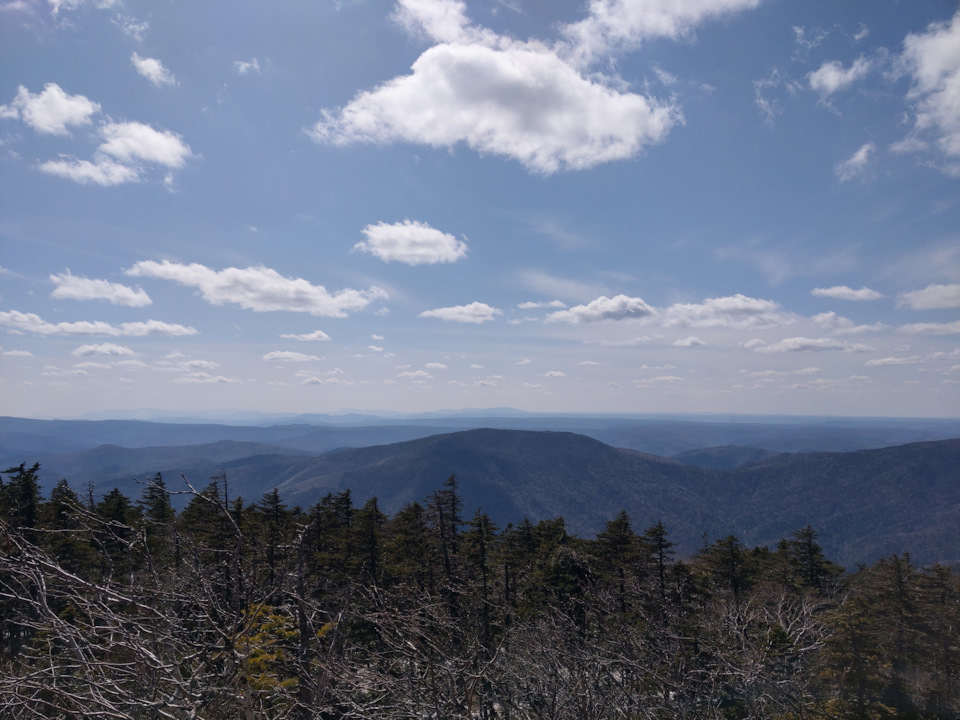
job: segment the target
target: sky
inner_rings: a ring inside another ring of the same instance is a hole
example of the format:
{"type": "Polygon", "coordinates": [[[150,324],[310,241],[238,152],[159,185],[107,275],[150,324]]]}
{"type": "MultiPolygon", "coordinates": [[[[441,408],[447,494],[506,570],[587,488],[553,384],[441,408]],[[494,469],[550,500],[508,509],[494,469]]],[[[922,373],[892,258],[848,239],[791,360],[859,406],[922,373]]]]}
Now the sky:
{"type": "Polygon", "coordinates": [[[945,0],[396,0],[246,1],[0,0],[0,414],[43,418],[150,409],[191,413],[239,410],[270,412],[417,411],[507,407],[546,413],[704,413],[936,417],[960,417],[960,7],[945,0]]]}

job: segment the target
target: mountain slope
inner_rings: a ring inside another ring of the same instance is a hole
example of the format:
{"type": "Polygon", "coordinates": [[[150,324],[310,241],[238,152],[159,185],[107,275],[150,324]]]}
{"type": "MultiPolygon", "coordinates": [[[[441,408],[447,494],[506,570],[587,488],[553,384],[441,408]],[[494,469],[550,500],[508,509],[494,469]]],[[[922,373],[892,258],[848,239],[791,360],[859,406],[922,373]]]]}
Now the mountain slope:
{"type": "Polygon", "coordinates": [[[266,443],[217,443],[200,446],[135,449],[103,446],[80,454],[45,458],[40,475],[47,490],[62,476],[82,491],[86,478],[95,481],[98,493],[116,486],[135,500],[142,491],[134,479],[162,472],[172,490],[185,489],[179,473],[184,473],[196,489],[203,489],[211,476],[227,472],[231,497],[253,502],[277,486],[288,504],[307,507],[327,493],[350,489],[357,504],[376,495],[384,512],[393,513],[409,501],[422,501],[454,473],[459,479],[466,519],[480,506],[501,526],[528,517],[534,521],[563,515],[571,532],[591,536],[620,510],[627,510],[639,532],[662,519],[681,553],[691,553],[708,541],[734,533],[747,544],[770,544],[809,524],[815,528],[829,557],[848,565],[899,552],[910,552],[916,563],[960,564],[960,440],[946,440],[847,453],[784,454],[733,470],[710,470],[611,446],[585,436],[566,432],[481,429],[442,434],[393,444],[340,450],[316,457],[266,443]]]}

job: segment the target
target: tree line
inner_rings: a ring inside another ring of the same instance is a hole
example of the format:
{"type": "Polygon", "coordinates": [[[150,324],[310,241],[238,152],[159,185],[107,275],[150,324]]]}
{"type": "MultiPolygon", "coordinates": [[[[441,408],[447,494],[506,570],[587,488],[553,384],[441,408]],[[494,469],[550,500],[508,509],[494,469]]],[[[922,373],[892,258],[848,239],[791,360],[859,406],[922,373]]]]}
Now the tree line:
{"type": "Polygon", "coordinates": [[[789,718],[794,720],[960,717],[960,580],[948,567],[915,568],[907,555],[894,555],[848,573],[825,557],[812,527],[799,529],[773,547],[747,547],[734,535],[708,542],[691,557],[678,558],[662,522],[640,531],[622,511],[591,540],[569,534],[561,517],[498,527],[480,508],[466,518],[454,475],[427,497],[387,517],[373,498],[358,507],[348,490],[328,494],[310,508],[288,507],[275,489],[253,503],[231,495],[226,473],[199,489],[186,482],[184,510],[177,512],[161,475],[145,480],[137,500],[114,490],[97,499],[90,488],[79,494],[64,479],[43,499],[38,486],[38,466],[22,464],[0,475],[0,716],[15,718],[167,718],[171,720],[404,718],[559,719],[789,718]]]}

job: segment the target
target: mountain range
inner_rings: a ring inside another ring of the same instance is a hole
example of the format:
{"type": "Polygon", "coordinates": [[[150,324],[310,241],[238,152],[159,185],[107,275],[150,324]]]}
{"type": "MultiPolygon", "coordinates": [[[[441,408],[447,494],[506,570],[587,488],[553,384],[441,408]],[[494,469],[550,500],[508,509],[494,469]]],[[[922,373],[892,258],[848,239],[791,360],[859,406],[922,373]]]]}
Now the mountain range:
{"type": "MultiPolygon", "coordinates": [[[[287,505],[310,506],[327,493],[350,490],[357,504],[375,496],[388,515],[412,501],[422,501],[451,475],[457,476],[467,519],[480,507],[499,524],[563,517],[570,532],[590,536],[621,510],[628,511],[638,531],[662,521],[682,556],[720,537],[735,535],[748,545],[770,545],[811,524],[830,558],[848,566],[907,551],[917,564],[960,564],[960,439],[942,439],[870,448],[888,439],[942,434],[953,429],[949,422],[922,426],[720,423],[578,420],[591,434],[628,442],[615,446],[579,431],[476,428],[443,432],[458,421],[446,417],[439,425],[401,423],[371,426],[317,426],[294,424],[258,427],[109,421],[42,421],[0,417],[0,460],[6,465],[40,461],[42,482],[47,489],[63,476],[81,493],[91,486],[96,495],[118,486],[130,498],[140,497],[140,483],[160,471],[173,491],[188,490],[181,475],[200,491],[215,474],[228,477],[230,495],[253,503],[276,486],[287,505]],[[869,447],[841,452],[824,450],[859,443],[869,447]],[[794,452],[794,448],[817,447],[817,452],[794,452]],[[675,457],[650,451],[666,449],[675,457]],[[719,438],[733,443],[712,445],[719,438]]],[[[188,495],[174,498],[181,507],[188,495]]]]}

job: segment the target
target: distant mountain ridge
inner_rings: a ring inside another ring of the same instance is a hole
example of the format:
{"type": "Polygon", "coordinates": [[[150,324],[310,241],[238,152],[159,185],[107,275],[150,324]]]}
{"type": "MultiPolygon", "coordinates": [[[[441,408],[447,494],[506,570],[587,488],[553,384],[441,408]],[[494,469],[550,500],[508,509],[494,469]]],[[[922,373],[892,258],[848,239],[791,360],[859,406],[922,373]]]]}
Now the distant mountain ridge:
{"type": "MultiPolygon", "coordinates": [[[[591,536],[620,510],[629,512],[638,531],[663,520],[682,553],[691,553],[707,541],[734,533],[748,544],[769,544],[808,524],[815,527],[829,556],[845,564],[868,562],[895,552],[910,552],[916,563],[960,564],[960,482],[960,440],[943,440],[843,453],[775,454],[732,470],[707,469],[629,449],[616,448],[584,435],[561,431],[472,429],[365,447],[307,452],[269,442],[221,441],[197,445],[142,448],[103,446],[71,454],[55,454],[41,458],[41,477],[48,488],[63,476],[78,490],[91,480],[101,492],[115,486],[134,499],[141,493],[137,481],[162,471],[172,489],[183,489],[182,472],[199,491],[214,474],[227,473],[231,495],[253,503],[276,486],[287,503],[309,506],[327,493],[350,489],[358,503],[376,495],[384,512],[393,513],[408,502],[422,501],[452,473],[458,477],[467,518],[480,506],[500,524],[562,516],[572,532],[591,536]]],[[[297,427],[279,440],[314,445],[344,437],[322,429],[297,427]]],[[[707,452],[741,454],[742,449],[722,449],[707,452]]],[[[400,432],[424,432],[426,428],[400,427],[400,432]]]]}

